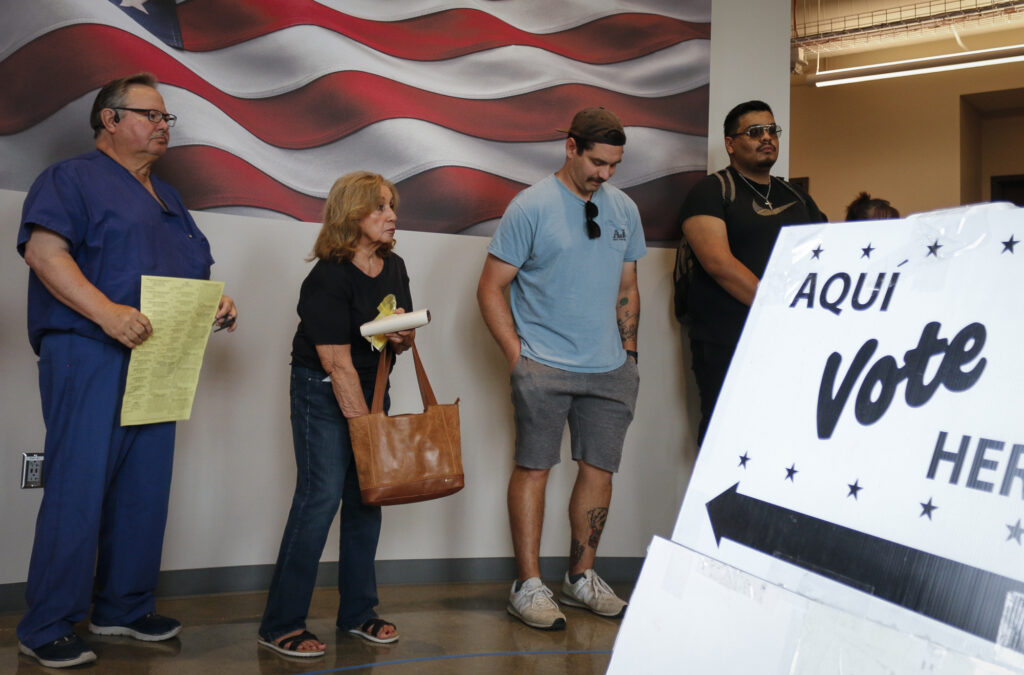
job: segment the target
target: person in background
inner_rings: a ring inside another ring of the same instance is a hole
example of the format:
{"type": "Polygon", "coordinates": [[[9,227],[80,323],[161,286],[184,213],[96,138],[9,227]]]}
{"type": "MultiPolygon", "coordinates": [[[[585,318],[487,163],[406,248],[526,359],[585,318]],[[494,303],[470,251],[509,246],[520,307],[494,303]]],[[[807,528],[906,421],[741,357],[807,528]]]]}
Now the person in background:
{"type": "Polygon", "coordinates": [[[728,368],[756,290],[781,227],[793,224],[823,222],[827,220],[810,197],[779,177],[771,176],[770,171],[778,158],[780,128],[776,123],[770,107],[762,101],[752,100],[737,105],[727,115],[724,122],[724,142],[730,158],[730,166],[697,181],[683,203],[681,252],[685,243],[693,254],[693,264],[686,299],[693,370],[700,395],[701,417],[698,432],[698,444],[702,442],[728,368]]]}
{"type": "Polygon", "coordinates": [[[866,192],[862,192],[847,207],[846,221],[855,221],[881,219],[899,219],[901,214],[886,200],[872,197],[866,192]]]}
{"type": "Polygon", "coordinates": [[[621,617],[626,605],[593,569],[611,498],[613,474],[618,470],[626,431],[632,420],[639,384],[636,349],[640,305],[636,261],[647,252],[637,205],[620,190],[607,183],[621,160],[626,139],[622,124],[614,114],[602,108],[588,108],[576,113],[568,130],[562,168],[517,195],[506,210],[488,250],[477,293],[482,316],[506,358],[510,372],[516,425],[515,464],[509,483],[507,500],[518,576],[510,592],[506,611],[533,628],[564,629],[566,620],[540,576],[539,556],[547,479],[551,468],[558,463],[563,430],[568,422],[577,474],[568,509],[571,531],[569,567],[562,584],[560,602],[609,617],[621,617]],[[510,302],[503,294],[510,286],[510,302]]]}
{"type": "MultiPolygon", "coordinates": [[[[326,644],[306,629],[306,619],[329,529],[341,503],[337,627],[373,643],[392,643],[400,638],[395,625],[376,616],[378,601],[374,562],[381,525],[381,507],[362,504],[347,419],[370,413],[379,356],[359,331],[360,325],[377,317],[381,303],[392,299],[399,313],[413,308],[405,262],[394,252],[398,195],[394,186],[379,175],[360,170],[341,177],[334,184],[327,199],[323,223],[311,257],[316,263],[301,285],[298,304],[299,323],[292,345],[291,388],[291,419],[297,471],[296,487],[259,631],[259,644],[280,654],[295,657],[316,657],[325,654],[326,644]]],[[[415,330],[387,334],[388,347],[398,354],[411,347],[415,330]]],[[[391,402],[385,396],[385,411],[391,402]]]]}
{"type": "MultiPolygon", "coordinates": [[[[139,311],[142,274],[207,279],[213,262],[209,245],[174,189],[151,174],[153,164],[165,154],[176,116],[167,112],[154,75],[141,73],[109,82],[97,93],[90,116],[97,149],[50,166],[36,180],[25,199],[17,246],[29,267],[28,324],[30,344],[39,358],[39,382],[45,427],[44,495],[38,516],[26,590],[29,609],[18,625],[19,651],[54,669],[92,662],[97,656],[73,630],[73,625],[91,614],[88,631],[101,635],[123,635],[147,642],[174,638],[182,628],[179,621],[155,613],[154,590],[157,584],[168,507],[176,425],[172,422],[121,427],[119,421],[130,351],[153,335],[149,319],[139,311]]],[[[215,323],[235,331],[237,311],[231,297],[221,297],[215,323]]]]}

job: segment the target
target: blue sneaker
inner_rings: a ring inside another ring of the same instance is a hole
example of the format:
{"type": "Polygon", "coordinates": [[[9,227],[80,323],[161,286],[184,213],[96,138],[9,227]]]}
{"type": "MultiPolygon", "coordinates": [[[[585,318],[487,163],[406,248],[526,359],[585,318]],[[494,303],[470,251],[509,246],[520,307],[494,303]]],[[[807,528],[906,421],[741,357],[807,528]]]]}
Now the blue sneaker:
{"type": "Polygon", "coordinates": [[[138,640],[152,642],[168,640],[178,635],[182,627],[180,622],[175,619],[167,617],[152,612],[129,624],[125,625],[104,626],[90,622],[88,628],[91,633],[109,636],[128,636],[138,640]]]}
{"type": "Polygon", "coordinates": [[[34,650],[19,642],[19,651],[36,659],[41,665],[51,668],[61,668],[70,667],[94,661],[98,659],[96,655],[84,642],[78,635],[72,632],[56,640],[37,647],[34,650]]]}

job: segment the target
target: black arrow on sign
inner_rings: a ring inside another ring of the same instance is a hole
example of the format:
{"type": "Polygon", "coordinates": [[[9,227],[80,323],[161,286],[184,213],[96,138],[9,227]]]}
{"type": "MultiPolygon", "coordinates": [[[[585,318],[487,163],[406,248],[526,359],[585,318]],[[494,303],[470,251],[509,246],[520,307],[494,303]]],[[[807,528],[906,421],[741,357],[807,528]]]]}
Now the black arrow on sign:
{"type": "MultiPolygon", "coordinates": [[[[996,643],[1007,593],[1024,593],[1024,582],[992,573],[860,532],[740,494],[737,483],[706,504],[717,543],[725,538],[962,630],[996,643]]],[[[1011,633],[1017,636],[1008,646],[1024,653],[1024,621],[1019,612],[1011,633]]]]}

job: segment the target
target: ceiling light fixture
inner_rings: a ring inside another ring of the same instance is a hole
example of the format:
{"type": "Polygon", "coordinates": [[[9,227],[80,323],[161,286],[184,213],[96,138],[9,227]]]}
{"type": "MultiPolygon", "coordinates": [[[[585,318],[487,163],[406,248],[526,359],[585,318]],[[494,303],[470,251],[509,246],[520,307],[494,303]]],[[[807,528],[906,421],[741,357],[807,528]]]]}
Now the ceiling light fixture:
{"type": "Polygon", "coordinates": [[[1024,44],[971,51],[953,54],[913,59],[825,71],[808,76],[808,83],[821,87],[916,75],[1024,61],[1024,44]]]}

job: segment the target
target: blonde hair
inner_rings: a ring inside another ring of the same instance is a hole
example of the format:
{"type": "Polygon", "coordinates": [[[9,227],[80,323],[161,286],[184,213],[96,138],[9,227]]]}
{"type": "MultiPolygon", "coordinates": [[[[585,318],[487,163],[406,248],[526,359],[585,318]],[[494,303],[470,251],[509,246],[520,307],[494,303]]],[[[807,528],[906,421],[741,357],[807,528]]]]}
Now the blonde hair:
{"type": "MultiPolygon", "coordinates": [[[[362,232],[360,226],[363,219],[377,208],[380,201],[381,187],[388,187],[392,196],[392,208],[397,210],[399,199],[395,186],[381,175],[366,171],[357,171],[342,176],[335,181],[326,200],[322,226],[315,243],[310,261],[316,259],[344,262],[352,259],[362,232]]],[[[395,244],[394,239],[388,244],[381,244],[375,252],[382,257],[389,255],[395,244]]]]}

